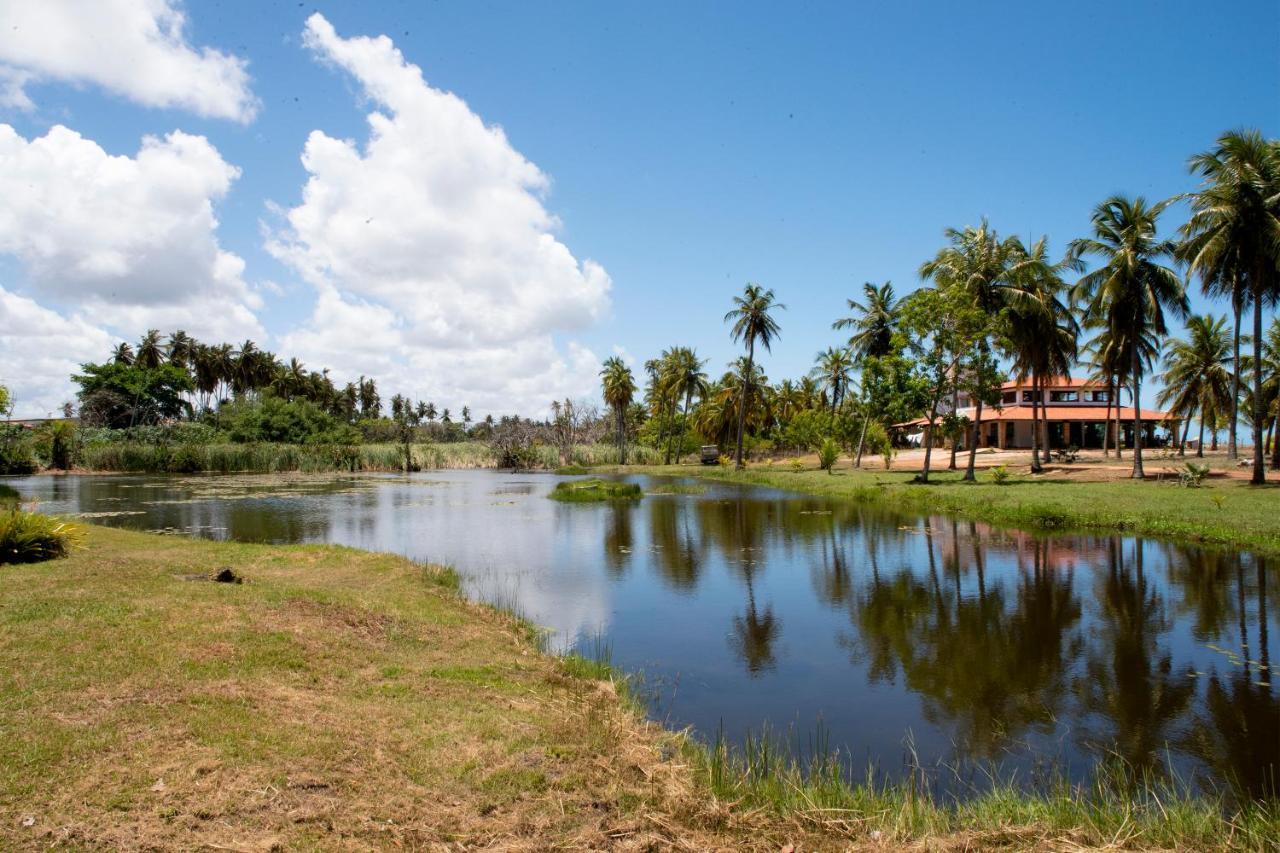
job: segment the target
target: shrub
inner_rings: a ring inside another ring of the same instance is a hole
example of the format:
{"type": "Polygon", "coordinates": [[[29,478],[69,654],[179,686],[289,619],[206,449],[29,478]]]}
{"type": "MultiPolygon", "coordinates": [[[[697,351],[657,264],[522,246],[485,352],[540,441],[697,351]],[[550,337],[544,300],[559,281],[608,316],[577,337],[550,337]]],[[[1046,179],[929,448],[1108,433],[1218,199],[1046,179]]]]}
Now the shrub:
{"type": "Polygon", "coordinates": [[[792,459],[790,465],[791,469],[796,472],[800,472],[806,469],[802,461],[798,459],[792,459]]]}
{"type": "Polygon", "coordinates": [[[6,428],[6,433],[0,440],[0,474],[11,475],[27,475],[33,473],[36,469],[36,462],[32,441],[23,431],[17,428],[6,428]]]}
{"type": "Polygon", "coordinates": [[[50,454],[49,458],[51,466],[60,470],[68,470],[72,468],[75,460],[76,430],[75,426],[71,421],[55,421],[50,428],[50,454]]]}
{"type": "Polygon", "coordinates": [[[265,442],[295,444],[355,444],[360,438],[358,431],[346,424],[342,424],[311,401],[299,399],[287,401],[267,394],[258,401],[242,401],[234,403],[225,417],[232,441],[239,443],[265,442]]]}
{"type": "Polygon", "coordinates": [[[826,471],[830,474],[839,457],[840,448],[833,438],[826,438],[822,443],[819,449],[819,465],[821,469],[826,471]]]}
{"type": "Polygon", "coordinates": [[[66,556],[72,546],[75,529],[64,522],[40,514],[24,511],[15,507],[0,513],[0,564],[31,563],[66,556]]]}
{"type": "Polygon", "coordinates": [[[1190,462],[1188,462],[1179,474],[1179,484],[1184,487],[1189,488],[1199,488],[1210,471],[1209,466],[1190,462]]]}
{"type": "Polygon", "coordinates": [[[991,469],[991,474],[992,482],[998,485],[1003,485],[1007,484],[1010,478],[1010,474],[1006,466],[1001,465],[991,469]]]}

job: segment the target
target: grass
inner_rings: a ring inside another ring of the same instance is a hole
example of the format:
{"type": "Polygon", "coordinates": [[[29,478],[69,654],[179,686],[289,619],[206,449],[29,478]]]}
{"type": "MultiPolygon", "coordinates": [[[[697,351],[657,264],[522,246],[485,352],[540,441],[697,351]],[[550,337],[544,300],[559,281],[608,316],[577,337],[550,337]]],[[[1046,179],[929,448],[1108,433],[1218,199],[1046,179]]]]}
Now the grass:
{"type": "Polygon", "coordinates": [[[808,494],[880,504],[912,512],[952,514],[1007,526],[1031,529],[1085,529],[1116,530],[1227,545],[1261,553],[1280,554],[1280,485],[1253,487],[1240,479],[1207,478],[1199,489],[1179,488],[1176,479],[1136,481],[1128,479],[1101,481],[1074,480],[1050,474],[1036,476],[1011,472],[999,483],[990,471],[978,471],[978,483],[961,482],[961,472],[933,471],[928,485],[913,482],[916,471],[838,468],[831,474],[810,468],[797,471],[775,466],[752,465],[740,472],[729,467],[690,465],[625,469],[630,473],[689,476],[785,489],[808,494]]]}
{"type": "Polygon", "coordinates": [[[549,494],[551,499],[563,502],[596,502],[640,499],[644,493],[638,484],[595,478],[577,480],[560,481],[549,494]]]}
{"type": "Polygon", "coordinates": [[[1119,763],[1101,766],[1088,784],[1074,785],[1059,776],[1040,784],[1034,789],[993,778],[964,799],[934,795],[923,773],[911,772],[903,782],[879,782],[871,770],[862,778],[852,778],[839,754],[826,749],[819,730],[806,755],[786,740],[765,732],[736,750],[719,738],[710,747],[692,744],[685,750],[701,781],[721,799],[777,816],[798,816],[831,830],[901,842],[913,839],[963,839],[966,850],[999,847],[1058,849],[1103,846],[1113,848],[1274,850],[1280,842],[1280,803],[1247,803],[1235,808],[1222,797],[1198,793],[1185,784],[1132,771],[1119,763]]]}
{"type": "Polygon", "coordinates": [[[840,849],[866,844],[938,849],[986,847],[1155,846],[1262,850],[1280,838],[1275,811],[1220,812],[1216,801],[1158,788],[1115,788],[1112,776],[1093,786],[1029,795],[1008,785],[961,804],[932,800],[909,785],[886,786],[849,779],[828,759],[812,762],[806,775],[775,740],[761,737],[737,752],[722,744],[708,748],[642,720],[612,664],[612,649],[603,634],[579,640],[577,653],[562,659],[540,652],[538,631],[522,620],[461,598],[456,573],[394,556],[331,546],[276,546],[210,542],[89,526],[69,559],[13,568],[0,594],[0,847],[215,849],[555,848],[716,849],[840,849]],[[245,579],[240,585],[209,581],[223,567],[245,579]]]}
{"type": "Polygon", "coordinates": [[[7,509],[0,509],[0,564],[34,563],[67,556],[76,541],[76,528],[61,520],[11,506],[7,509]]]}

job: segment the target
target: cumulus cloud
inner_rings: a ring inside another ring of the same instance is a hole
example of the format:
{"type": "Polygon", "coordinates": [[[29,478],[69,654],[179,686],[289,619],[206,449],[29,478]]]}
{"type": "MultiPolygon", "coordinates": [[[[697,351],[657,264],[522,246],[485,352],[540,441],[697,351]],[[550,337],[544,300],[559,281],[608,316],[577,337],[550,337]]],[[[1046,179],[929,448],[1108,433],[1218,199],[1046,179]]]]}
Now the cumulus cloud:
{"type": "MultiPolygon", "coordinates": [[[[175,131],[163,138],[145,137],[136,156],[113,156],[67,127],[55,126],[44,136],[27,141],[8,125],[0,125],[0,253],[17,259],[24,273],[22,289],[10,288],[0,306],[0,331],[7,339],[34,317],[37,330],[60,328],[61,350],[70,360],[58,361],[30,340],[7,341],[1,364],[6,384],[38,376],[49,388],[28,397],[61,402],[71,396],[65,364],[104,357],[112,333],[132,338],[152,327],[167,332],[181,327],[199,338],[217,341],[264,335],[255,313],[262,301],[243,281],[244,260],[219,246],[213,205],[239,175],[205,138],[175,131]]],[[[58,349],[50,338],[37,336],[52,351],[58,349]]]]}
{"type": "Polygon", "coordinates": [[[196,48],[185,39],[186,18],[178,2],[166,0],[20,0],[0,4],[0,105],[30,109],[33,105],[24,88],[25,83],[47,80],[94,84],[146,106],[183,108],[203,116],[249,122],[257,112],[258,102],[250,90],[245,60],[208,47],[196,48]]]}
{"type": "Polygon", "coordinates": [[[578,260],[556,236],[559,224],[543,205],[548,178],[512,146],[500,128],[486,125],[458,96],[431,87],[386,36],[341,38],[324,17],[316,13],[307,20],[304,43],[321,60],[352,75],[378,109],[368,115],[369,137],[362,146],[313,130],[301,157],[309,176],[299,205],[282,213],[284,220],[267,241],[267,248],[315,288],[318,302],[307,324],[284,337],[281,348],[350,375],[364,373],[386,379],[389,387],[455,405],[468,403],[485,411],[542,410],[554,396],[586,394],[595,385],[596,357],[580,346],[557,347],[554,336],[587,327],[607,312],[610,279],[599,263],[578,260]]]}
{"type": "Polygon", "coordinates": [[[55,126],[44,136],[27,141],[9,125],[0,125],[0,251],[23,262],[28,281],[43,300],[76,307],[103,324],[129,336],[152,327],[168,330],[180,325],[189,331],[220,339],[263,332],[254,314],[261,301],[243,282],[243,259],[219,247],[213,202],[222,197],[239,174],[205,138],[174,131],[163,138],[145,137],[135,157],[109,155],[98,144],[63,126],[55,126]]]}
{"type": "Polygon", "coordinates": [[[65,317],[26,298],[0,287],[0,364],[5,367],[0,379],[10,390],[15,404],[15,414],[20,417],[44,417],[59,410],[62,404],[73,399],[73,387],[68,378],[84,361],[101,361],[116,342],[112,336],[81,317],[65,317]]]}

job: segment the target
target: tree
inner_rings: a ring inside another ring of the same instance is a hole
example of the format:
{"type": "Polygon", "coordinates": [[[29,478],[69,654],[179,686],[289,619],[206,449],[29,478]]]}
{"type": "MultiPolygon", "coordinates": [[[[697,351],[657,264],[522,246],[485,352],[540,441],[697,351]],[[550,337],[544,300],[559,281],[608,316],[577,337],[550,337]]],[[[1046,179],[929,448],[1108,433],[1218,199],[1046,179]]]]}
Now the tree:
{"type": "Polygon", "coordinates": [[[897,329],[901,303],[896,299],[892,283],[887,281],[878,287],[869,281],[863,284],[865,303],[860,303],[852,299],[845,300],[849,309],[857,313],[853,316],[834,321],[832,328],[838,330],[851,329],[852,333],[847,345],[857,359],[867,356],[882,356],[889,353],[892,336],[897,329]]]}
{"type": "Polygon", "coordinates": [[[1150,205],[1141,197],[1112,196],[1098,206],[1092,216],[1093,236],[1074,240],[1071,245],[1072,254],[1078,257],[1089,255],[1101,259],[1103,265],[1081,277],[1073,294],[1083,302],[1086,319],[1133,343],[1129,348],[1133,404],[1134,449],[1133,478],[1143,479],[1141,398],[1140,388],[1145,369],[1137,342],[1148,335],[1162,337],[1167,334],[1166,311],[1180,318],[1187,315],[1188,305],[1184,287],[1178,275],[1160,261],[1174,256],[1175,242],[1157,238],[1157,219],[1169,202],[1150,205]]]}
{"type": "Polygon", "coordinates": [[[1228,367],[1232,364],[1231,342],[1228,335],[1226,316],[1195,315],[1189,318],[1187,325],[1188,338],[1172,340],[1165,358],[1166,369],[1161,378],[1164,387],[1157,399],[1157,404],[1182,415],[1185,420],[1179,454],[1184,454],[1192,415],[1199,409],[1199,437],[1196,456],[1203,457],[1204,428],[1207,420],[1214,423],[1217,415],[1230,410],[1231,388],[1235,385],[1233,371],[1228,367]]]}
{"type": "Polygon", "coordinates": [[[133,364],[135,358],[132,346],[126,342],[120,342],[114,349],[112,355],[112,360],[114,363],[128,366],[133,364]]]}
{"type": "Polygon", "coordinates": [[[671,390],[675,398],[683,395],[684,401],[676,449],[675,461],[678,465],[684,453],[684,438],[690,415],[692,400],[695,395],[702,397],[708,392],[708,377],[704,370],[707,361],[698,358],[695,350],[687,347],[676,347],[672,354],[672,375],[671,390]]]}
{"type": "Polygon", "coordinates": [[[71,377],[80,387],[79,396],[82,419],[89,424],[118,428],[155,424],[163,420],[177,418],[190,412],[190,404],[181,396],[194,388],[190,375],[179,368],[163,363],[151,368],[113,362],[100,364],[86,363],[81,365],[82,373],[71,377]]]}
{"type": "Polygon", "coordinates": [[[744,288],[743,294],[734,298],[735,307],[726,313],[724,320],[732,323],[731,336],[735,342],[745,341],[747,353],[742,385],[744,396],[739,408],[736,445],[735,464],[738,469],[743,468],[743,442],[746,412],[749,407],[749,398],[754,372],[754,351],[757,340],[767,351],[771,351],[771,344],[779,336],[780,328],[769,312],[776,310],[785,310],[785,305],[776,302],[774,292],[755,283],[748,283],[744,288]]]}
{"type": "Polygon", "coordinates": [[[818,353],[815,358],[816,363],[810,375],[822,382],[830,389],[830,410],[834,414],[848,385],[853,365],[852,353],[850,349],[829,347],[825,351],[818,353]]]}
{"type": "Polygon", "coordinates": [[[630,368],[616,355],[606,360],[600,373],[602,381],[602,395],[605,403],[614,410],[616,425],[616,440],[621,466],[626,464],[625,420],[627,408],[632,404],[636,390],[634,376],[630,368]]]}
{"type": "Polygon", "coordinates": [[[944,233],[950,243],[919,268],[920,277],[940,288],[952,290],[990,321],[991,326],[976,336],[970,366],[965,370],[971,378],[975,399],[975,413],[965,480],[975,481],[976,454],[984,402],[989,396],[990,339],[1005,309],[1022,307],[1038,300],[1038,283],[1046,274],[1044,258],[1031,255],[1017,237],[1002,238],[984,221],[977,227],[967,227],[962,230],[949,229],[944,233]]]}
{"type": "MultiPolygon", "coordinates": [[[[1253,310],[1253,384],[1256,389],[1262,384],[1260,351],[1263,341],[1263,307],[1274,305],[1280,294],[1280,141],[1265,139],[1257,130],[1238,130],[1222,134],[1213,150],[1192,157],[1191,171],[1204,177],[1202,187],[1191,195],[1192,216],[1182,230],[1184,240],[1178,253],[1200,277],[1207,293],[1230,295],[1236,316],[1251,303],[1253,310]]],[[[1262,398],[1255,393],[1252,420],[1254,447],[1252,483],[1258,485],[1265,483],[1262,398]]],[[[1240,337],[1238,320],[1233,345],[1238,354],[1240,337]]],[[[1234,447],[1235,417],[1231,423],[1230,447],[1234,447]]],[[[1237,354],[1234,375],[1240,376],[1237,354]]]]}
{"type": "Polygon", "coordinates": [[[138,344],[135,359],[135,363],[142,368],[151,369],[158,367],[167,357],[161,342],[161,334],[158,330],[152,329],[147,331],[138,344]]]}

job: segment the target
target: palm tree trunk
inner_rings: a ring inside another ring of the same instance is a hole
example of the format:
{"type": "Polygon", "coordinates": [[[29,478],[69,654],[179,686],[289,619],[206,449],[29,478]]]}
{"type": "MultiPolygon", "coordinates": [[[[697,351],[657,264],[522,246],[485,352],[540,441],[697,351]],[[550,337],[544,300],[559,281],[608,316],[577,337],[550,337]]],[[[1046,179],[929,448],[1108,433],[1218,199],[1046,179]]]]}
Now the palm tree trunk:
{"type": "MultiPolygon", "coordinates": [[[[952,403],[951,410],[953,417],[956,413],[958,404],[958,375],[960,368],[960,361],[958,357],[955,364],[956,374],[952,392],[952,403]]],[[[956,437],[953,436],[951,440],[950,458],[948,470],[956,470],[958,443],[956,437]]]]}
{"type": "Polygon", "coordinates": [[[1140,371],[1139,348],[1136,344],[1132,346],[1132,358],[1133,408],[1134,442],[1133,455],[1134,461],[1132,479],[1144,479],[1142,451],[1143,444],[1141,410],[1139,405],[1140,397],[1140,371]]]}
{"type": "Polygon", "coordinates": [[[925,455],[921,475],[921,483],[928,483],[928,479],[930,471],[932,447],[933,447],[934,430],[937,418],[938,400],[935,398],[931,406],[929,420],[925,430],[925,455]]]}
{"type": "MultiPolygon", "coordinates": [[[[1204,435],[1204,408],[1201,404],[1200,411],[1198,438],[1198,443],[1196,456],[1203,459],[1204,453],[1203,445],[1204,435]]],[[[1188,414],[1188,422],[1184,428],[1183,443],[1183,451],[1180,455],[1185,456],[1185,445],[1190,423],[1190,411],[1188,414]]]]}
{"type": "Polygon", "coordinates": [[[854,463],[855,469],[860,467],[865,446],[865,440],[868,424],[868,419],[865,404],[865,384],[862,390],[862,421],[863,419],[859,442],[854,463]]]}
{"type": "Polygon", "coordinates": [[[982,422],[983,401],[980,396],[976,401],[975,416],[973,427],[972,438],[966,471],[962,479],[966,481],[976,481],[975,471],[977,450],[982,422]]]}
{"type": "Polygon", "coordinates": [[[1265,419],[1264,398],[1262,386],[1263,336],[1261,281],[1257,281],[1258,290],[1254,293],[1253,344],[1254,356],[1252,360],[1253,373],[1254,405],[1252,431],[1254,443],[1252,485],[1263,485],[1266,481],[1264,464],[1263,423],[1265,419]]]}
{"type": "Polygon", "coordinates": [[[1107,404],[1104,422],[1103,443],[1102,449],[1103,449],[1104,458],[1109,458],[1110,454],[1111,422],[1111,417],[1113,397],[1110,380],[1108,378],[1107,389],[1107,404]]]}
{"type": "Polygon", "coordinates": [[[1272,419],[1270,428],[1268,441],[1272,450],[1271,470],[1280,470],[1280,438],[1277,434],[1280,429],[1280,410],[1278,410],[1277,416],[1272,419]]]}
{"type": "MultiPolygon", "coordinates": [[[[1233,295],[1234,328],[1233,345],[1233,363],[1231,415],[1229,427],[1228,450],[1228,458],[1235,461],[1238,457],[1237,429],[1238,419],[1238,409],[1240,393],[1240,369],[1241,365],[1240,344],[1240,335],[1242,315],[1242,305],[1239,297],[1233,295]]],[[[1241,283],[1237,280],[1235,293],[1239,293],[1241,283]]]]}
{"type": "Polygon", "coordinates": [[[744,468],[743,455],[743,448],[745,416],[749,402],[751,378],[753,370],[754,338],[748,338],[748,356],[745,374],[742,379],[742,391],[739,412],[737,430],[735,467],[740,470],[744,468]]]}
{"type": "Polygon", "coordinates": [[[686,394],[685,402],[682,414],[683,414],[677,445],[676,460],[676,465],[680,464],[681,458],[683,454],[683,442],[691,404],[692,392],[690,389],[686,394]]]}
{"type": "Polygon", "coordinates": [[[1117,376],[1112,387],[1113,395],[1115,399],[1114,422],[1114,434],[1117,460],[1122,459],[1122,447],[1120,423],[1120,411],[1123,389],[1119,377],[1117,376]]]}
{"type": "MultiPolygon", "coordinates": [[[[1034,371],[1031,376],[1032,394],[1032,462],[1031,469],[1032,473],[1040,473],[1043,469],[1041,462],[1039,435],[1039,415],[1040,411],[1039,390],[1039,378],[1034,371]]],[[[1045,456],[1047,462],[1047,452],[1045,456]]]]}

